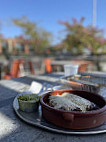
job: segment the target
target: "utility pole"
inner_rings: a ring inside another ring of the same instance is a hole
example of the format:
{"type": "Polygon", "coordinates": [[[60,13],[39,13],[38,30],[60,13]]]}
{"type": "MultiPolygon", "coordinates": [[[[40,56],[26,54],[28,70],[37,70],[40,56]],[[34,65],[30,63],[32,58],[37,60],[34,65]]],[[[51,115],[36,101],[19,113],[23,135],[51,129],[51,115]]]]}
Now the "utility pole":
{"type": "Polygon", "coordinates": [[[97,2],[97,0],[93,0],[93,13],[92,26],[95,27],[96,25],[96,19],[97,15],[96,10],[97,6],[96,8],[97,2]]]}

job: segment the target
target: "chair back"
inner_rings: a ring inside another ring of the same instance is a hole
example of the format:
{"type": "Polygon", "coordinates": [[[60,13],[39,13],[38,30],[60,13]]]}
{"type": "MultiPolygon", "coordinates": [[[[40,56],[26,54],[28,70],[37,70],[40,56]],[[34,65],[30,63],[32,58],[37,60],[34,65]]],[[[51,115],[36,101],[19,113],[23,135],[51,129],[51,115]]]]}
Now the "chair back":
{"type": "Polygon", "coordinates": [[[21,61],[22,60],[16,59],[18,60],[14,60],[12,65],[11,68],[10,73],[12,77],[19,77],[19,68],[21,61]]]}
{"type": "Polygon", "coordinates": [[[45,67],[46,73],[51,73],[52,71],[51,61],[53,60],[49,59],[45,59],[45,67]]]}

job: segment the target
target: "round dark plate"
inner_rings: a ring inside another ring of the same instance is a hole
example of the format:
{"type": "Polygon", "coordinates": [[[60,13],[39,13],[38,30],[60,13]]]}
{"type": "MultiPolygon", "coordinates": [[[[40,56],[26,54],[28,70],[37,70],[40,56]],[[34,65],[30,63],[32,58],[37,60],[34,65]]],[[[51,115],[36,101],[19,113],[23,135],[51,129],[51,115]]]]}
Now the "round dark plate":
{"type": "Polygon", "coordinates": [[[105,133],[106,131],[106,122],[102,125],[98,127],[90,129],[76,130],[70,129],[66,129],[59,127],[56,126],[49,122],[45,120],[42,116],[41,106],[39,106],[39,110],[37,112],[31,113],[21,112],[23,111],[19,110],[19,107],[17,97],[16,97],[13,102],[13,107],[17,115],[24,121],[30,124],[38,127],[43,128],[50,131],[58,133],[69,134],[83,134],[81,135],[88,134],[92,134],[105,133]]]}

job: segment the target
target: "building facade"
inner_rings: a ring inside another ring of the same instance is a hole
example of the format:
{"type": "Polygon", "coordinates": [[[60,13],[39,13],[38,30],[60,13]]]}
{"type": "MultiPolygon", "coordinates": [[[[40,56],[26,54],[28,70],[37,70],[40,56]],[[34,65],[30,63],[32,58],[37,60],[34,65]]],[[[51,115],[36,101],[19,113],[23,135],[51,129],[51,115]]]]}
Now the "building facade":
{"type": "Polygon", "coordinates": [[[29,40],[25,40],[25,39],[21,37],[17,37],[12,39],[13,38],[6,38],[0,37],[0,54],[4,54],[7,53],[16,55],[17,54],[31,54],[29,53],[34,52],[34,48],[31,46],[31,44],[29,40]]]}

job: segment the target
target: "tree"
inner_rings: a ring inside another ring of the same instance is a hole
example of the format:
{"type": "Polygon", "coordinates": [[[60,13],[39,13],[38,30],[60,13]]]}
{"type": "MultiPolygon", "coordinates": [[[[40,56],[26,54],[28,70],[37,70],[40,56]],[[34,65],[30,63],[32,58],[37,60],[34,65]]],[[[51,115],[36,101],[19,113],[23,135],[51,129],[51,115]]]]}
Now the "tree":
{"type": "Polygon", "coordinates": [[[30,40],[31,45],[35,48],[35,52],[37,53],[41,53],[40,54],[44,52],[45,48],[50,45],[51,41],[51,34],[43,29],[44,28],[37,27],[39,26],[35,23],[30,21],[24,16],[25,17],[22,17],[18,19],[14,19],[12,20],[14,24],[22,29],[24,38],[27,40],[30,40]]]}
{"type": "Polygon", "coordinates": [[[99,52],[100,47],[102,50],[103,51],[105,44],[106,46],[106,41],[103,36],[103,30],[101,30],[95,27],[89,26],[85,27],[83,24],[83,23],[85,19],[86,18],[82,17],[79,22],[74,18],[72,19],[72,23],[66,22],[68,21],[64,22],[60,21],[60,24],[64,25],[66,29],[65,28],[66,36],[64,40],[63,39],[63,43],[64,43],[66,48],[73,53],[83,53],[85,48],[89,50],[90,52],[94,54],[99,52]]]}

